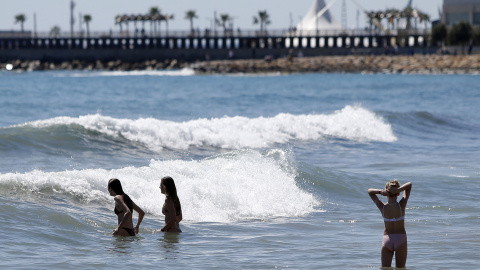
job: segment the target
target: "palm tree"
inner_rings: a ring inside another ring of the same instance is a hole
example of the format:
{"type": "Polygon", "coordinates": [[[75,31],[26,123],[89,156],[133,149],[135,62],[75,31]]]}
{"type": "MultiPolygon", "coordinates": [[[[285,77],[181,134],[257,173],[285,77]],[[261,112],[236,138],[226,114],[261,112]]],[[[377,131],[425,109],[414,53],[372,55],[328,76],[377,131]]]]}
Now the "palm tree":
{"type": "Polygon", "coordinates": [[[428,26],[429,21],[430,23],[430,16],[428,14],[422,13],[420,15],[420,22],[422,22],[422,20],[425,24],[425,32],[428,26]]]}
{"type": "Polygon", "coordinates": [[[58,37],[60,34],[61,30],[59,26],[56,25],[52,27],[50,31],[50,35],[54,37],[58,37]]]}
{"type": "Polygon", "coordinates": [[[117,15],[115,18],[115,24],[118,24],[120,29],[120,36],[122,33],[122,15],[117,15]]]}
{"type": "Polygon", "coordinates": [[[253,24],[260,24],[260,30],[261,34],[264,34],[266,31],[266,26],[270,24],[271,23],[270,19],[270,15],[268,14],[266,10],[262,11],[259,11],[258,13],[258,17],[256,16],[253,17],[253,24]]]}
{"type": "Polygon", "coordinates": [[[189,20],[190,21],[190,25],[191,33],[193,34],[195,30],[194,29],[193,23],[193,19],[199,18],[198,17],[195,10],[189,10],[187,11],[186,12],[185,19],[189,20]]]}
{"type": "Polygon", "coordinates": [[[227,23],[231,21],[233,19],[227,14],[220,14],[220,19],[216,19],[216,24],[219,26],[223,27],[224,31],[224,35],[228,34],[227,33],[227,23]]]}
{"type": "Polygon", "coordinates": [[[413,15],[414,9],[410,7],[408,7],[404,9],[403,14],[407,21],[406,29],[408,30],[412,29],[411,18],[415,16],[413,15]]]}
{"type": "MultiPolygon", "coordinates": [[[[399,19],[398,18],[399,11],[396,9],[388,9],[386,12],[386,17],[388,21],[388,28],[395,29],[395,19],[399,19]]],[[[397,25],[398,27],[398,22],[397,25]]]]}
{"type": "MultiPolygon", "coordinates": [[[[151,27],[153,22],[154,28],[155,36],[157,33],[157,27],[155,21],[159,16],[161,12],[159,8],[157,7],[151,7],[149,11],[150,19],[150,20],[151,27]]],[[[159,21],[158,21],[159,23],[161,22],[159,21]]]]}
{"type": "Polygon", "coordinates": [[[92,19],[91,15],[87,14],[83,16],[83,19],[86,24],[87,30],[87,37],[89,37],[89,24],[92,19]]]}
{"type": "Polygon", "coordinates": [[[174,16],[172,15],[165,15],[163,16],[162,17],[164,21],[165,19],[166,25],[166,33],[167,37],[169,35],[168,30],[169,32],[169,26],[168,22],[169,20],[173,20],[174,18],[174,16]]]}
{"type": "Polygon", "coordinates": [[[22,24],[21,25],[21,32],[24,32],[24,22],[26,21],[26,17],[25,14],[19,14],[15,16],[15,24],[18,23],[22,24]]]}

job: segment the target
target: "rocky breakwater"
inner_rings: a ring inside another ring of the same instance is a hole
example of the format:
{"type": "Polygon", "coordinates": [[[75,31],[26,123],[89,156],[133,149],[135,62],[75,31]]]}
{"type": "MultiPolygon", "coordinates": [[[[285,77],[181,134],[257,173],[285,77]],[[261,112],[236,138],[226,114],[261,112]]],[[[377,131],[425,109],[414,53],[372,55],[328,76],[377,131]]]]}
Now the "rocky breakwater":
{"type": "Polygon", "coordinates": [[[411,56],[399,55],[395,55],[359,56],[351,55],[349,56],[329,56],[296,58],[290,59],[286,58],[276,59],[254,60],[229,60],[202,62],[191,65],[191,66],[197,74],[217,74],[240,73],[389,73],[412,74],[480,74],[480,55],[415,55],[411,56]]]}
{"type": "Polygon", "coordinates": [[[0,63],[0,70],[6,70],[8,64],[11,70],[20,72],[25,71],[63,70],[80,70],[91,71],[91,70],[114,71],[149,70],[163,70],[180,69],[188,66],[188,63],[178,61],[174,59],[175,60],[156,61],[158,60],[150,60],[138,62],[124,62],[119,60],[113,61],[102,61],[98,60],[93,62],[89,61],[78,60],[58,62],[52,62],[36,60],[26,61],[17,60],[6,63],[0,63]]]}
{"type": "Polygon", "coordinates": [[[252,60],[221,60],[190,63],[176,60],[150,60],[138,62],[108,61],[84,61],[78,60],[58,62],[49,62],[36,60],[26,61],[17,60],[6,63],[0,63],[0,70],[25,71],[58,70],[84,70],[89,71],[93,70],[112,71],[151,70],[167,70],[187,68],[193,69],[196,74],[220,74],[243,73],[361,73],[389,73],[412,74],[480,74],[480,55],[415,55],[411,56],[401,55],[383,55],[367,56],[363,55],[306,57],[252,60]]]}

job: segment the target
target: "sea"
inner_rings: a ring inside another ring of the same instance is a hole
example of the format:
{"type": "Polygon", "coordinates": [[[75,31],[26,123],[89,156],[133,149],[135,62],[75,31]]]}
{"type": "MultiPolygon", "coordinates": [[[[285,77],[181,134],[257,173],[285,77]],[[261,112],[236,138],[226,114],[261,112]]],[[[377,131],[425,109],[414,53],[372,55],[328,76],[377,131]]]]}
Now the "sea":
{"type": "Polygon", "coordinates": [[[384,226],[381,214],[366,192],[370,188],[383,188],[386,182],[393,179],[413,184],[405,221],[408,238],[407,269],[478,269],[480,246],[480,117],[480,75],[334,74],[271,74],[195,75],[191,69],[167,71],[86,71],[0,72],[0,269],[375,269],[381,269],[380,252],[384,226]],[[111,236],[117,224],[113,199],[106,190],[109,178],[119,178],[125,191],[147,213],[136,237],[111,236]],[[170,175],[175,181],[183,212],[182,233],[164,233],[159,231],[165,221],[161,210],[165,196],[159,190],[160,178],[170,175]]]}

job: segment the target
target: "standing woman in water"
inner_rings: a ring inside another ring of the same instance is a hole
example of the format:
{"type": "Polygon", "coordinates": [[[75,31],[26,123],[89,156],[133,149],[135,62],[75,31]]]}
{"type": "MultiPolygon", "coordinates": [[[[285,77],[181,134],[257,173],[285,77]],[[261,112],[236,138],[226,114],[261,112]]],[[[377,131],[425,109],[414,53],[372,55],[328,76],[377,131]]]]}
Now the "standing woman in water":
{"type": "Polygon", "coordinates": [[[118,220],[118,227],[114,230],[113,235],[124,236],[135,236],[135,234],[138,234],[139,228],[144,216],[144,211],[133,202],[128,195],[124,193],[120,181],[117,179],[110,179],[108,183],[108,190],[111,196],[114,196],[115,204],[114,212],[117,216],[118,220]],[[132,214],[133,210],[137,211],[139,215],[137,221],[137,225],[133,228],[132,214]]]}
{"type": "Polygon", "coordinates": [[[182,219],[182,213],[180,201],[178,197],[176,187],[173,178],[166,176],[161,179],[160,188],[162,194],[165,194],[165,200],[164,204],[162,208],[162,212],[165,216],[165,224],[161,231],[166,232],[181,232],[180,228],[179,223],[182,219]]]}
{"type": "Polygon", "coordinates": [[[368,189],[368,193],[382,214],[384,221],[385,227],[381,251],[381,257],[382,267],[391,267],[393,256],[395,253],[396,267],[401,268],[405,267],[407,258],[407,237],[404,224],[405,210],[411,192],[412,184],[409,182],[401,186],[397,179],[387,182],[384,190],[376,189],[368,189]],[[387,203],[383,203],[376,195],[379,194],[387,197],[387,203]],[[404,192],[402,197],[398,203],[397,198],[402,191],[404,192]]]}

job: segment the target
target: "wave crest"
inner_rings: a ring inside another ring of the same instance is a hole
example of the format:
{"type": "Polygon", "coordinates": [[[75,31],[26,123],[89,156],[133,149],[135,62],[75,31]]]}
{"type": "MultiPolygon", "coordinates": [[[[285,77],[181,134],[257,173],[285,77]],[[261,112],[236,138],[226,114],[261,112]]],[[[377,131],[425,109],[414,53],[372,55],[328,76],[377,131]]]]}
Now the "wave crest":
{"type": "Polygon", "coordinates": [[[134,142],[140,142],[155,151],[160,151],[165,148],[186,150],[191,147],[201,147],[205,146],[229,149],[259,148],[270,147],[296,140],[317,140],[328,137],[344,139],[361,142],[377,141],[384,142],[393,142],[397,140],[390,125],[379,116],[369,110],[356,106],[348,106],[330,114],[321,114],[295,115],[282,113],[270,118],[249,118],[240,116],[192,120],[184,122],[176,122],[151,118],[141,118],[136,120],[126,119],[119,119],[98,114],[82,116],[76,118],[68,117],[60,117],[27,123],[26,125],[41,128],[57,125],[79,125],[89,130],[116,137],[120,136],[134,142]]]}
{"type": "Polygon", "coordinates": [[[73,199],[73,203],[88,204],[94,203],[114,207],[107,190],[108,179],[115,177],[121,180],[123,188],[141,208],[151,215],[160,216],[164,198],[159,189],[161,176],[171,175],[175,180],[185,219],[197,222],[231,222],[248,219],[266,219],[278,217],[288,217],[305,215],[314,211],[319,202],[314,196],[298,187],[296,181],[297,170],[292,153],[278,149],[263,153],[251,150],[236,151],[198,161],[184,161],[178,160],[164,161],[152,160],[147,167],[128,167],[114,170],[94,169],[53,172],[34,171],[22,174],[16,173],[0,174],[0,191],[16,197],[28,196],[34,194],[41,196],[66,196],[73,199]]]}

